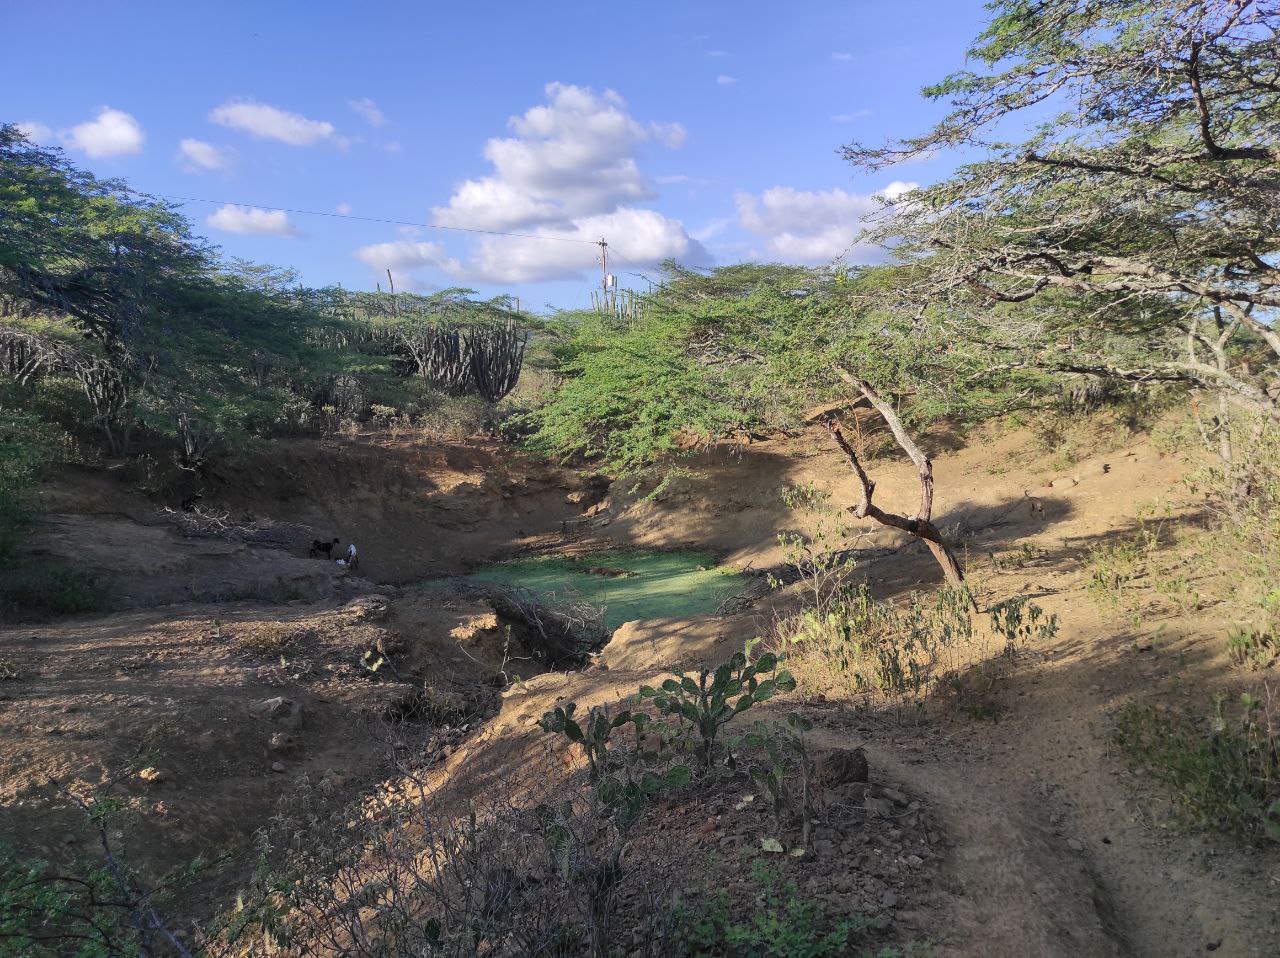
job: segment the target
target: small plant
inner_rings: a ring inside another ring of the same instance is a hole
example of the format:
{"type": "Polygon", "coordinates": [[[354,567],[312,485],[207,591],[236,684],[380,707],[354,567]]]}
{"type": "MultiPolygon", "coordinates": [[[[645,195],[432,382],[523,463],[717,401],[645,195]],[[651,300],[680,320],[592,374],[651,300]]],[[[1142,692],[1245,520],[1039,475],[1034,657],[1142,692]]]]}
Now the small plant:
{"type": "Polygon", "coordinates": [[[696,747],[704,770],[710,770],[713,764],[717,739],[722,729],[734,716],[770,698],[778,692],[791,692],[797,686],[790,672],[777,670],[780,658],[773,653],[765,653],[754,662],[748,662],[748,652],[740,652],[714,670],[702,670],[695,675],[682,673],[663,681],[658,689],[645,685],[638,690],[641,698],[650,699],[659,711],[676,718],[696,736],[696,747]]]}
{"type": "Polygon", "coordinates": [[[613,731],[632,723],[639,734],[650,721],[649,715],[625,710],[611,716],[607,706],[591,707],[583,724],[574,719],[577,704],[569,701],[563,706],[559,706],[543,715],[539,722],[540,727],[553,734],[563,734],[570,742],[578,745],[587,759],[590,781],[597,782],[609,765],[609,744],[613,731]]]}
{"type": "Polygon", "coordinates": [[[759,861],[752,864],[752,878],[760,891],[758,903],[740,918],[731,914],[729,897],[723,890],[715,894],[702,914],[694,916],[686,907],[677,916],[685,946],[684,954],[692,958],[723,956],[730,958],[822,958],[846,954],[851,936],[873,926],[866,917],[856,916],[831,924],[818,904],[801,900],[794,882],[783,884],[777,873],[759,861]]]}
{"type": "Polygon", "coordinates": [[[1020,645],[1038,641],[1043,642],[1052,639],[1058,632],[1058,618],[1056,614],[1046,616],[1043,609],[1024,596],[1017,596],[1004,601],[992,607],[990,611],[991,624],[994,631],[1006,639],[1006,654],[1013,654],[1020,645]]]}
{"type": "Polygon", "coordinates": [[[1194,821],[1254,840],[1280,841],[1280,730],[1275,709],[1250,694],[1243,694],[1236,717],[1229,716],[1221,700],[1215,701],[1208,736],[1191,721],[1164,715],[1150,707],[1131,705],[1121,712],[1112,740],[1135,762],[1172,787],[1176,801],[1194,821]]]}
{"type": "Polygon", "coordinates": [[[770,795],[776,827],[781,828],[791,797],[787,782],[790,772],[797,772],[800,780],[800,808],[803,824],[802,846],[808,844],[809,820],[809,784],[812,777],[812,761],[804,735],[812,729],[812,722],[800,715],[792,712],[784,722],[770,724],[760,721],[755,722],[753,730],[740,738],[743,743],[757,749],[757,755],[746,762],[747,773],[770,795]]]}
{"type": "Polygon", "coordinates": [[[1227,639],[1227,653],[1232,663],[1237,666],[1258,670],[1266,668],[1280,656],[1280,642],[1272,634],[1258,631],[1238,628],[1232,630],[1227,639]]]}

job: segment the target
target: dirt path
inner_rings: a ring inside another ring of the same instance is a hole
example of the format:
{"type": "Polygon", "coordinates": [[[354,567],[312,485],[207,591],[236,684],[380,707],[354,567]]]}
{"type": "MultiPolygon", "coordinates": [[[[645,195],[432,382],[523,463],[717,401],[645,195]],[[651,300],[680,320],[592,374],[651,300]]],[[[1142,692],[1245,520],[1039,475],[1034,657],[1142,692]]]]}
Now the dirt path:
{"type": "MultiPolygon", "coordinates": [[[[1102,720],[1110,706],[1147,676],[1107,648],[1109,636],[1068,631],[1014,671],[999,694],[1008,711],[998,723],[963,718],[938,728],[865,727],[872,766],[930,800],[953,845],[937,891],[950,917],[939,933],[944,955],[1021,956],[1131,955],[1140,958],[1180,958],[1193,955],[1260,956],[1276,954],[1280,933],[1280,908],[1276,900],[1280,860],[1274,851],[1234,848],[1229,840],[1195,835],[1169,825],[1162,799],[1109,752],[1102,720]]],[[[826,730],[815,739],[818,746],[849,744],[848,737],[826,730]]]]}

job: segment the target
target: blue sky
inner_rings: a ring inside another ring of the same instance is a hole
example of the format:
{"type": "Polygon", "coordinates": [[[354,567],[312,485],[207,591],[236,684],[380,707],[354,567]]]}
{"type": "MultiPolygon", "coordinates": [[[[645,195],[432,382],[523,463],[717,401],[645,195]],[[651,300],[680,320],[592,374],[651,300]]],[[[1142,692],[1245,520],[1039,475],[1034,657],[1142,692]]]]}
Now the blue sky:
{"type": "MultiPolygon", "coordinates": [[[[938,178],[955,162],[945,156],[869,176],[855,172],[836,155],[841,143],[921,132],[941,110],[919,98],[918,88],[964,65],[964,50],[985,21],[980,0],[827,2],[539,3],[124,3],[46,1],[6,4],[9,44],[0,66],[0,114],[101,176],[121,176],[146,193],[220,200],[184,205],[197,227],[228,254],[295,268],[307,284],[370,288],[388,266],[400,287],[424,290],[459,285],[520,296],[526,306],[582,307],[598,278],[597,249],[584,241],[606,236],[624,285],[645,285],[636,275],[668,256],[701,266],[754,259],[822,263],[847,249],[876,193],[938,178]],[[469,234],[274,211],[278,207],[429,224],[479,227],[554,239],[469,234]]],[[[876,254],[854,247],[848,259],[865,262],[876,254]]]]}

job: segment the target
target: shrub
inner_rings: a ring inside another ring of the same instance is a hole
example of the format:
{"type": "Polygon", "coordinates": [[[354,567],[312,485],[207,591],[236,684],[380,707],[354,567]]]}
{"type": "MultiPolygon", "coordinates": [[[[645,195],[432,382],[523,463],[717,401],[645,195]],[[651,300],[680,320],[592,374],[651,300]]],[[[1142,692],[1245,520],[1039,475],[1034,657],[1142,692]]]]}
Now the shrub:
{"type": "Polygon", "coordinates": [[[47,469],[58,457],[60,437],[57,430],[36,415],[0,408],[0,562],[10,559],[20,547],[32,516],[30,489],[43,478],[47,469]]]}
{"type": "Polygon", "coordinates": [[[872,922],[860,915],[833,922],[816,903],[801,901],[794,883],[782,884],[777,874],[758,860],[752,866],[751,877],[759,889],[759,901],[740,916],[733,913],[727,893],[721,890],[711,897],[701,914],[695,914],[686,906],[678,910],[679,937],[684,943],[684,954],[693,958],[720,956],[727,958],[823,958],[845,954],[852,934],[872,927],[872,922]]]}
{"type": "Polygon", "coordinates": [[[1195,723],[1184,718],[1166,716],[1150,706],[1130,705],[1120,712],[1112,739],[1133,762],[1172,787],[1175,800],[1193,821],[1250,839],[1280,842],[1280,716],[1271,705],[1245,693],[1237,716],[1229,717],[1221,700],[1215,701],[1208,735],[1195,723]]]}
{"type": "Polygon", "coordinates": [[[777,640],[787,653],[801,684],[810,692],[834,690],[843,695],[868,697],[876,693],[921,708],[924,696],[946,684],[957,684],[959,672],[973,657],[986,658],[991,638],[1002,642],[1002,652],[1010,655],[1025,644],[1051,638],[1058,629],[1057,616],[1047,616],[1040,607],[1019,596],[991,607],[988,630],[976,627],[968,591],[945,587],[931,596],[912,594],[904,605],[876,600],[864,584],[855,589],[845,589],[828,602],[826,616],[807,608],[777,625],[777,640]]]}
{"type": "Polygon", "coordinates": [[[30,568],[7,574],[0,584],[0,613],[7,611],[19,615],[64,615],[99,611],[106,606],[107,594],[99,586],[95,577],[84,571],[68,567],[46,567],[41,569],[30,568]]]}

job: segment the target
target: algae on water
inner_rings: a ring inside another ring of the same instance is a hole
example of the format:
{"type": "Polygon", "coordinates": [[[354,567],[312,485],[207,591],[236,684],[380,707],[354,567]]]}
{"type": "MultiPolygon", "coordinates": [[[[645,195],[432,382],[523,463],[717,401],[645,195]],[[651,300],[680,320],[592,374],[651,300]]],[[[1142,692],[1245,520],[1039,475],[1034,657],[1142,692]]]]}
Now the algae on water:
{"type": "Polygon", "coordinates": [[[472,574],[469,578],[503,587],[526,589],[548,605],[582,602],[605,609],[605,626],[612,631],[627,621],[714,613],[722,601],[742,589],[742,576],[736,570],[716,567],[714,557],[700,552],[615,552],[590,554],[574,560],[557,557],[542,557],[516,560],[490,566],[472,574]]]}

